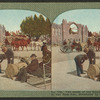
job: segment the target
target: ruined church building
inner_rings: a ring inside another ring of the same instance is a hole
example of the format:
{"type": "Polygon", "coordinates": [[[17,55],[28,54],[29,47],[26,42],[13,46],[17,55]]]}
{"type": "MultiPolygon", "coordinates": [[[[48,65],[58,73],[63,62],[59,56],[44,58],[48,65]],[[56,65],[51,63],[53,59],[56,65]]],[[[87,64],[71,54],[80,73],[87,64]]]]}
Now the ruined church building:
{"type": "Polygon", "coordinates": [[[88,29],[86,25],[76,24],[78,23],[72,22],[67,22],[67,21],[63,19],[61,24],[60,25],[53,23],[52,26],[52,44],[60,45],[58,44],[62,43],[62,41],[66,39],[66,41],[69,39],[73,40],[77,40],[75,41],[80,40],[80,42],[86,42],[88,38],[88,29]],[[76,34],[70,34],[69,29],[70,31],[70,26],[73,24],[77,25],[78,31],[78,33],[76,34]]]}

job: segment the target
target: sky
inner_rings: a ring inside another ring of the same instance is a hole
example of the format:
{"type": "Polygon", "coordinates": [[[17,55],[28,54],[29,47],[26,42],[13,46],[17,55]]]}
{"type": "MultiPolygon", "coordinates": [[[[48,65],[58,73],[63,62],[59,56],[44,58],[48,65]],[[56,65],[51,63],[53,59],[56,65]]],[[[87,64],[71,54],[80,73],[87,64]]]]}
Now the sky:
{"type": "Polygon", "coordinates": [[[56,18],[54,21],[54,23],[59,24],[61,24],[63,19],[66,19],[68,23],[69,21],[74,22],[80,24],[87,25],[87,26],[89,30],[89,31],[94,32],[99,32],[100,30],[100,10],[98,9],[82,9],[78,10],[73,10],[67,11],[61,14],[57,17],[56,18]]]}
{"type": "Polygon", "coordinates": [[[4,25],[5,29],[10,32],[13,32],[11,31],[16,32],[16,30],[20,30],[20,25],[23,19],[24,19],[29,16],[34,16],[35,13],[38,17],[40,14],[40,13],[32,11],[26,10],[0,10],[0,24],[3,25],[4,25]]]}

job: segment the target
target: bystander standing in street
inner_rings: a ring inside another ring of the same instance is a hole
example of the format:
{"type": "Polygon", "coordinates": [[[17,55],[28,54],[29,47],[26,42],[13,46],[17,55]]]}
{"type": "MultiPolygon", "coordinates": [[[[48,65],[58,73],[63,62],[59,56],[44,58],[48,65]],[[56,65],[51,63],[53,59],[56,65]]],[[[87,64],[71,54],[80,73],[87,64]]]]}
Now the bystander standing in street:
{"type": "Polygon", "coordinates": [[[46,42],[43,42],[43,47],[42,45],[41,50],[44,57],[45,54],[45,50],[47,50],[47,47],[46,42]]]}
{"type": "Polygon", "coordinates": [[[95,62],[95,52],[92,50],[88,48],[85,48],[84,51],[87,55],[89,60],[89,64],[95,64],[96,60],[95,62]]]}

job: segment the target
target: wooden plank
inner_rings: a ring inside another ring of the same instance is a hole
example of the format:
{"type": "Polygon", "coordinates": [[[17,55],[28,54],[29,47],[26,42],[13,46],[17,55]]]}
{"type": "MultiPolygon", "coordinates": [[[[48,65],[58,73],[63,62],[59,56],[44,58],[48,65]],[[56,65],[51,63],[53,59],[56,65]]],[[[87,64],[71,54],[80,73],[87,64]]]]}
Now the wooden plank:
{"type": "MultiPolygon", "coordinates": [[[[27,83],[31,85],[35,85],[44,84],[44,82],[43,78],[31,78],[27,80],[27,83]]],[[[45,79],[46,83],[48,80],[50,83],[51,79],[52,78],[47,78],[45,79]]]]}

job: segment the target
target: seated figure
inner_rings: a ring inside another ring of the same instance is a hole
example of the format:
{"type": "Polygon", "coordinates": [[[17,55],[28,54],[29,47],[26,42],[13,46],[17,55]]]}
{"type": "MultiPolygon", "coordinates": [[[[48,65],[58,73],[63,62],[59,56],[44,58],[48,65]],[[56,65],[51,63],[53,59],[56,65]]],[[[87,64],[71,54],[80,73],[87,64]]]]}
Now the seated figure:
{"type": "Polygon", "coordinates": [[[38,57],[34,54],[33,54],[30,56],[32,61],[31,62],[27,67],[26,69],[27,73],[31,73],[30,74],[37,70],[37,69],[39,65],[38,60],[35,58],[38,57]]]}

